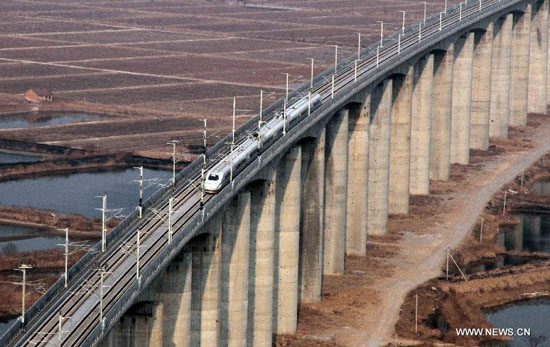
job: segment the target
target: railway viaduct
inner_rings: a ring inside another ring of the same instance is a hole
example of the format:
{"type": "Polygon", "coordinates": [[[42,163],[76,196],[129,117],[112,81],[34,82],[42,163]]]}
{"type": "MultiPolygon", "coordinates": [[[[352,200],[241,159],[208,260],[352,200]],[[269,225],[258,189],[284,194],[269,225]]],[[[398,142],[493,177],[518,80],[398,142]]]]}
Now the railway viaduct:
{"type": "MultiPolygon", "coordinates": [[[[146,213],[180,191],[188,195],[176,208],[174,237],[160,245],[144,240],[143,266],[136,278],[132,272],[126,284],[113,292],[99,316],[97,304],[73,309],[57,331],[54,323],[51,334],[38,345],[62,341],[105,346],[272,346],[273,334],[292,334],[296,329],[298,303],[321,301],[323,275],[338,275],[344,272],[346,255],[365,255],[369,235],[387,233],[388,214],[408,214],[409,195],[428,195],[431,180],[448,180],[450,163],[469,164],[469,149],[488,150],[489,138],[508,138],[508,127],[526,125],[528,113],[546,113],[550,90],[547,71],[549,58],[548,32],[549,0],[470,0],[459,6],[410,26],[342,62],[292,93],[290,101],[307,94],[311,87],[323,96],[323,103],[269,147],[219,193],[209,197],[203,208],[198,207],[198,190],[186,182],[200,176],[201,158],[178,175],[179,188],[160,191],[146,204],[146,213]],[[78,325],[79,310],[84,310],[94,321],[88,325],[78,325]],[[145,257],[150,249],[155,255],[145,257]]],[[[59,282],[27,312],[28,331],[22,332],[19,320],[2,341],[15,345],[23,344],[39,334],[48,316],[56,322],[66,289],[59,282]]],[[[112,250],[123,236],[129,238],[140,228],[135,213],[109,234],[107,247],[112,250]]],[[[88,273],[88,281],[98,273],[90,268],[105,254],[87,254],[72,270],[72,274],[88,273]]],[[[93,293],[115,287],[117,271],[106,272],[108,287],[93,287],[93,293]]],[[[225,139],[206,153],[211,162],[227,147],[225,139]]],[[[237,137],[245,137],[258,121],[257,116],[237,131],[237,137]]],[[[266,118],[283,107],[280,101],[262,112],[266,118]]],[[[156,228],[164,230],[157,239],[165,239],[166,221],[156,228]]],[[[136,257],[127,257],[133,270],[136,257]]],[[[97,296],[89,295],[90,302],[97,303],[97,296]]],[[[71,283],[76,286],[83,281],[75,279],[71,283]]]]}

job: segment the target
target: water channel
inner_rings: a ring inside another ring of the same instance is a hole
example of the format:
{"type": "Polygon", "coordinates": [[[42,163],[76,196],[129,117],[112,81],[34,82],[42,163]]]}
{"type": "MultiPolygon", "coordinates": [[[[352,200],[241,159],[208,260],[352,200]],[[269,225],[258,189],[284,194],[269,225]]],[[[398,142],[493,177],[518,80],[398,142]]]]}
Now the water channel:
{"type": "Polygon", "coordinates": [[[550,300],[546,299],[544,300],[534,300],[521,302],[508,305],[493,311],[489,311],[485,313],[488,321],[496,327],[501,328],[512,328],[516,335],[512,339],[508,345],[514,347],[527,347],[531,346],[544,347],[550,347],[550,318],[550,300]],[[530,329],[530,336],[517,336],[524,331],[519,329],[530,329]]]}
{"type": "MultiPolygon", "coordinates": [[[[122,170],[72,174],[64,176],[42,177],[0,182],[0,205],[23,207],[32,207],[40,209],[50,209],[60,213],[73,213],[80,214],[86,217],[100,218],[101,212],[96,209],[101,207],[101,196],[106,192],[108,209],[123,209],[118,211],[111,211],[111,215],[117,212],[127,215],[137,206],[139,187],[136,181],[139,177],[139,171],[131,168],[122,170]]],[[[145,189],[144,193],[145,199],[160,188],[160,184],[167,184],[171,177],[171,172],[148,169],[144,169],[145,189]]]]}
{"type": "Polygon", "coordinates": [[[0,152],[0,164],[9,164],[13,163],[30,162],[35,162],[40,161],[41,157],[34,155],[30,155],[15,153],[0,152]]]}
{"type": "Polygon", "coordinates": [[[0,129],[34,128],[57,125],[67,124],[77,122],[95,120],[99,119],[101,116],[87,114],[75,113],[74,114],[68,113],[48,113],[44,114],[28,114],[16,115],[0,116],[0,129]]]}
{"type": "Polygon", "coordinates": [[[7,254],[11,254],[19,252],[26,252],[47,250],[54,249],[62,249],[58,244],[64,244],[65,240],[64,237],[50,234],[46,231],[37,228],[0,224],[0,255],[7,254]]]}

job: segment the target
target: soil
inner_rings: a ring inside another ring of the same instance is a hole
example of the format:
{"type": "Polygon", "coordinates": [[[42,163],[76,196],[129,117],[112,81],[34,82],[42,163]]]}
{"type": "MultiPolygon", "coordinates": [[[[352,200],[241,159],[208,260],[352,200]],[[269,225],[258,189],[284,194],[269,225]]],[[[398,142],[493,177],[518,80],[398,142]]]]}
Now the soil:
{"type": "Polygon", "coordinates": [[[431,280],[410,291],[401,309],[400,317],[395,329],[401,336],[411,339],[433,343],[446,342],[461,345],[477,345],[498,342],[487,337],[457,337],[455,328],[493,328],[485,318],[483,312],[517,301],[545,297],[550,297],[550,254],[522,251],[508,251],[495,240],[502,226],[513,225],[520,221],[513,214],[520,213],[550,214],[550,198],[546,195],[540,195],[529,190],[533,183],[549,177],[550,155],[547,154],[503,187],[491,199],[473,230],[461,246],[452,252],[459,267],[465,271],[473,265],[489,264],[497,261],[497,257],[506,255],[519,257],[528,264],[516,266],[509,265],[488,271],[475,272],[466,276],[466,282],[456,266],[451,266],[449,281],[442,277],[431,280]],[[419,298],[418,333],[414,332],[414,317],[416,294],[419,298]],[[445,326],[444,332],[436,328],[436,319],[445,326]],[[518,193],[507,195],[506,208],[504,204],[504,191],[518,193]],[[483,233],[481,233],[481,219],[483,223],[483,233]]]}
{"type": "MultiPolygon", "coordinates": [[[[14,283],[21,281],[21,277],[20,272],[14,271],[19,265],[24,264],[33,266],[32,270],[27,272],[27,286],[26,307],[27,309],[56,281],[64,270],[64,258],[62,250],[48,250],[50,251],[28,252],[14,254],[0,255],[0,291],[2,294],[2,300],[0,300],[0,322],[6,322],[15,317],[21,313],[21,286],[14,283]]],[[[68,264],[72,265],[82,256],[83,252],[81,250],[70,255],[68,264]]]]}
{"type": "MultiPolygon", "coordinates": [[[[369,238],[367,257],[346,257],[346,273],[342,276],[330,276],[324,281],[322,303],[301,304],[299,312],[298,331],[294,336],[279,337],[277,343],[281,345],[309,346],[323,336],[325,344],[337,346],[377,346],[395,342],[396,330],[399,344],[432,345],[434,339],[426,341],[418,340],[401,330],[403,325],[396,325],[402,311],[410,310],[410,306],[402,306],[403,302],[410,302],[413,291],[431,280],[440,278],[448,249],[458,248],[471,235],[477,224],[479,229],[480,216],[488,206],[503,207],[498,197],[502,187],[513,181],[535,163],[550,150],[550,144],[544,142],[550,134],[550,120],[543,115],[530,115],[528,126],[510,129],[510,140],[491,141],[490,151],[471,151],[471,165],[452,165],[450,179],[446,181],[431,181],[429,196],[411,196],[409,216],[390,216],[388,235],[369,238]],[[496,193],[496,200],[489,203],[496,193]]],[[[474,260],[481,256],[492,256],[500,251],[494,247],[474,247],[475,253],[470,260],[474,260]]],[[[521,275],[527,278],[538,277],[532,273],[545,272],[538,265],[530,264],[524,269],[525,275],[518,274],[518,283],[522,283],[521,275]]],[[[487,215],[483,240],[491,238],[491,226],[497,222],[487,215]]],[[[526,291],[535,290],[538,285],[544,285],[545,273],[526,291]]],[[[515,219],[505,216],[507,222],[513,223],[515,219]]],[[[517,285],[516,292],[522,292],[521,286],[517,285]]],[[[433,285],[426,285],[428,294],[433,285]]],[[[462,255],[456,253],[458,259],[462,262],[462,255]]],[[[543,256],[539,261],[544,262],[548,257],[543,256]]],[[[430,312],[429,305],[422,310],[430,312]]],[[[427,298],[419,302],[430,302],[427,298]]],[[[509,206],[515,207],[513,201],[509,206]]],[[[469,259],[465,253],[464,260],[469,259]]]]}
{"type": "MultiPolygon", "coordinates": [[[[226,132],[231,125],[231,106],[233,97],[237,97],[240,125],[258,110],[260,89],[264,91],[264,106],[284,94],[284,73],[290,73],[290,88],[308,80],[310,72],[309,58],[315,59],[315,74],[333,65],[334,44],[339,46],[339,60],[357,51],[357,32],[361,33],[364,48],[379,39],[379,20],[383,20],[387,34],[401,28],[401,17],[396,15],[398,9],[407,11],[407,23],[417,23],[422,19],[424,7],[422,3],[407,1],[324,0],[307,2],[275,1],[267,5],[262,1],[216,1],[194,0],[179,4],[170,1],[129,3],[124,0],[114,0],[107,2],[15,0],[0,5],[0,17],[4,22],[0,27],[0,115],[21,112],[57,110],[106,114],[105,118],[98,121],[48,127],[39,132],[31,129],[0,131],[1,138],[110,151],[130,152],[165,159],[167,150],[166,142],[178,137],[184,147],[199,143],[202,127],[198,119],[208,118],[209,133],[226,132]],[[53,92],[54,101],[37,105],[24,102],[21,94],[30,88],[47,89],[53,92]],[[170,117],[173,122],[156,122],[170,117]]],[[[427,13],[438,13],[442,6],[440,0],[427,0],[427,13]]],[[[190,160],[195,156],[185,154],[183,159],[190,160]]],[[[212,136],[211,144],[218,141],[212,136]]],[[[451,0],[449,6],[459,2],[451,0]]]]}

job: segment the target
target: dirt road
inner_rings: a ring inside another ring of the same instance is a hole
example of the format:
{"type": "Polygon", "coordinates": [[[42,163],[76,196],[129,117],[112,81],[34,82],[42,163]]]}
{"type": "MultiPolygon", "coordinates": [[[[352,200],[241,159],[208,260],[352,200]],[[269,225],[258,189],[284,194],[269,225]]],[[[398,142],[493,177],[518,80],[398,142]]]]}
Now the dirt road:
{"type": "Polygon", "coordinates": [[[550,121],[538,127],[529,137],[535,147],[526,152],[517,152],[502,156],[497,161],[488,163],[479,174],[476,182],[468,182],[471,186],[464,192],[456,197],[451,204],[451,210],[447,213],[445,225],[428,228],[422,235],[410,233],[405,234],[400,243],[402,251],[394,259],[400,263],[399,269],[390,277],[375,284],[373,289],[379,291],[381,304],[376,312],[369,312],[369,317],[365,318],[366,330],[345,331],[345,340],[356,346],[377,346],[390,340],[403,301],[407,292],[429,279],[440,275],[443,262],[446,258],[446,249],[457,247],[473,227],[479,214],[481,214],[487,203],[500,188],[530,166],[538,159],[550,150],[550,121]]]}
{"type": "Polygon", "coordinates": [[[520,128],[511,132],[512,140],[497,142],[497,152],[502,151],[497,155],[484,152],[474,156],[477,165],[455,166],[451,172],[451,180],[443,182],[433,182],[430,197],[412,197],[410,215],[390,217],[390,234],[380,237],[371,237],[366,257],[346,257],[346,273],[342,276],[324,276],[323,302],[301,305],[297,334],[280,344],[304,346],[316,345],[361,346],[378,346],[393,342],[396,336],[394,329],[403,302],[408,292],[430,279],[439,276],[446,257],[446,248],[456,248],[464,240],[489,201],[497,191],[550,150],[550,119],[543,116],[530,117],[541,124],[536,128],[520,128]]]}

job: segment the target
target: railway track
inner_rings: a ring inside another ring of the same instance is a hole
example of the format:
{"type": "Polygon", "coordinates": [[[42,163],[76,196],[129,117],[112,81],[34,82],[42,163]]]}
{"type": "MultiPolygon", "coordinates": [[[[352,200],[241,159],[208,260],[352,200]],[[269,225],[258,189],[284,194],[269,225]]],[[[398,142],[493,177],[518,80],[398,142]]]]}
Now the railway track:
{"type": "MultiPolygon", "coordinates": [[[[93,262],[89,262],[76,277],[70,279],[70,286],[47,304],[36,318],[28,323],[25,330],[20,332],[9,344],[13,346],[79,346],[83,344],[91,330],[101,322],[101,314],[111,309],[123,294],[135,281],[139,281],[139,272],[151,265],[156,255],[169,244],[169,232],[167,218],[168,202],[164,200],[146,210],[143,218],[129,225],[126,231],[109,244],[106,252],[98,254],[93,262]],[[139,268],[138,263],[138,232],[140,237],[139,258],[139,268]],[[60,317],[69,317],[62,320],[60,325],[60,317]]],[[[481,7],[474,6],[466,8],[459,14],[457,13],[441,18],[441,23],[433,24],[419,28],[419,34],[403,37],[400,43],[381,47],[377,53],[357,62],[357,71],[353,62],[338,66],[338,72],[334,77],[334,81],[323,81],[310,90],[312,94],[317,93],[321,95],[323,104],[361,76],[374,70],[381,64],[399,52],[403,53],[421,40],[427,39],[441,30],[482,10],[499,3],[499,0],[486,0],[481,2],[481,7]]],[[[192,217],[201,212],[201,168],[192,171],[189,181],[180,182],[173,188],[173,233],[176,234],[192,217]]],[[[224,145],[216,155],[207,159],[204,169],[208,170],[231,151],[231,145],[224,145]]],[[[256,130],[251,126],[242,132],[242,136],[236,139],[236,147],[256,130]]],[[[265,122],[278,115],[282,110],[275,110],[265,117],[265,122]]],[[[289,105],[306,95],[299,94],[287,102],[289,105]]],[[[208,202],[214,195],[204,194],[204,203],[208,202]]],[[[291,126],[296,126],[303,118],[302,116],[291,126]]]]}

